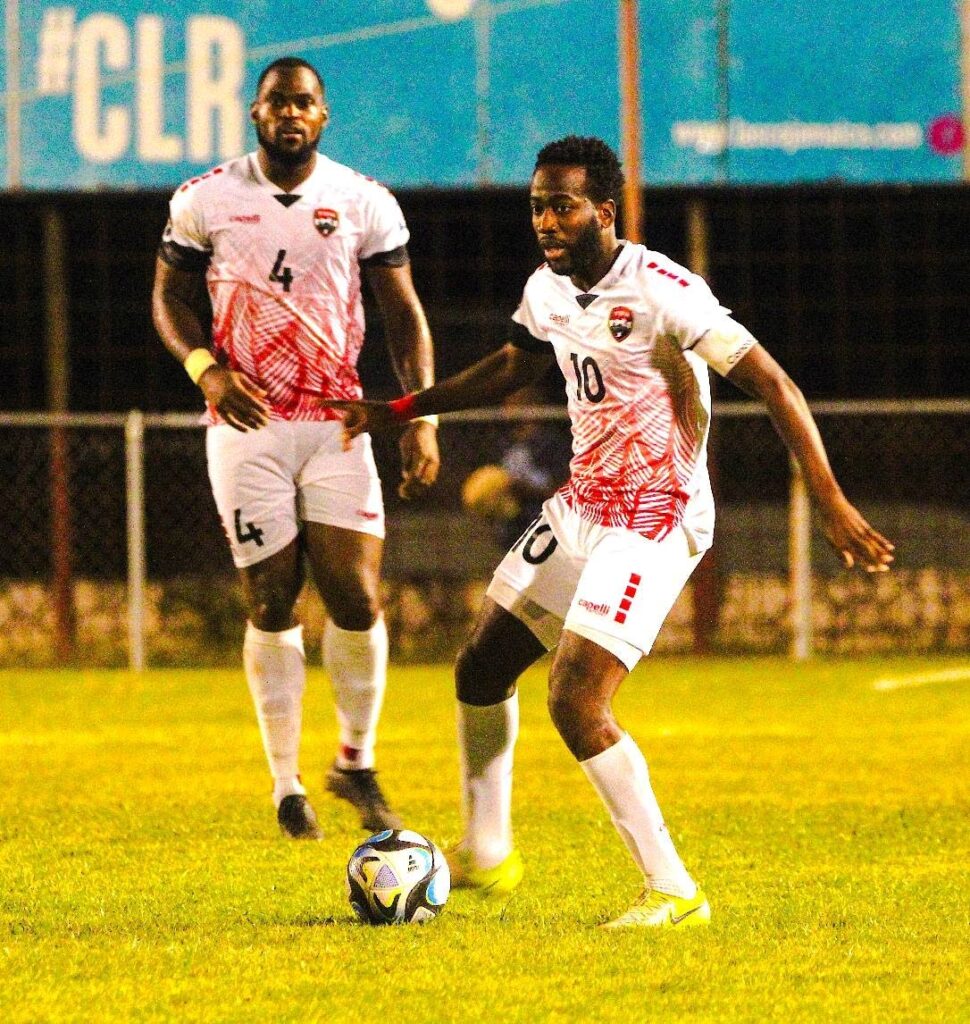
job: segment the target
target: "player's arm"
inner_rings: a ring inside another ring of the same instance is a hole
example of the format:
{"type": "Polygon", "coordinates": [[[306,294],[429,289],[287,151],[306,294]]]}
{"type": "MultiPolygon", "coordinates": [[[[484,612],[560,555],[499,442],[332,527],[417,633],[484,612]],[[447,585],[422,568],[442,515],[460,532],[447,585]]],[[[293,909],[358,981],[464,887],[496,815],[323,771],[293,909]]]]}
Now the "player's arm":
{"type": "Polygon", "coordinates": [[[532,351],[509,342],[500,349],[460,372],[424,390],[418,391],[392,403],[331,401],[321,403],[326,406],[345,410],[344,435],[347,442],[364,432],[376,433],[388,430],[416,417],[498,404],[511,393],[524,386],[536,383],[554,361],[551,351],[532,351]]]}
{"type": "MultiPolygon", "coordinates": [[[[386,265],[371,262],[364,271],[382,314],[388,348],[396,375],[405,393],[430,386],[434,380],[434,363],[431,333],[422,307],[414,287],[409,263],[386,265]]],[[[440,467],[436,422],[427,420],[415,420],[401,436],[402,476],[399,492],[402,497],[409,498],[420,494],[435,482],[440,467]]]]}
{"type": "MultiPolygon", "coordinates": [[[[776,429],[799,464],[822,516],[824,533],[847,567],[858,563],[869,572],[887,571],[893,559],[894,546],[873,528],[844,495],[833,473],[818,429],[801,391],[784,370],[762,346],[750,338],[751,343],[726,373],[727,379],[747,394],[765,403],[776,429]]],[[[717,338],[705,339],[708,349],[718,343],[717,338]]]]}
{"type": "Polygon", "coordinates": [[[152,311],[155,328],[169,352],[182,363],[209,403],[228,424],[241,431],[260,428],[268,421],[268,410],[262,401],[266,393],[242,374],[226,369],[216,362],[210,351],[211,309],[205,284],[204,270],[173,266],[173,257],[166,258],[161,252],[156,261],[155,277],[152,298],[152,311]]]}
{"type": "Polygon", "coordinates": [[[553,360],[552,349],[539,352],[508,342],[501,348],[462,371],[426,390],[414,394],[410,415],[418,416],[430,413],[441,413],[488,406],[498,404],[518,389],[536,383],[549,368],[553,360]]]}
{"type": "Polygon", "coordinates": [[[431,333],[422,307],[414,287],[409,262],[402,265],[368,265],[365,272],[382,314],[388,346],[394,369],[404,391],[408,392],[429,387],[434,382],[434,363],[431,333]]]}

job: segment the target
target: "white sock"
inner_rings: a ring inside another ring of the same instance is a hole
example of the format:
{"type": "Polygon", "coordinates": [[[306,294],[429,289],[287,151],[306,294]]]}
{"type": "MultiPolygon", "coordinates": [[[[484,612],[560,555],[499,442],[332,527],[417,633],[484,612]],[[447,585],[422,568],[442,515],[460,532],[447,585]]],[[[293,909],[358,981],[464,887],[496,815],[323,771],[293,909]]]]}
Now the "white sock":
{"type": "Polygon", "coordinates": [[[340,745],[336,759],[337,767],[347,769],[374,768],[376,731],[385,690],[388,655],[388,635],[382,615],[368,631],[345,631],[328,620],[323,635],[323,660],[330,676],[336,704],[340,745]]]}
{"type": "Polygon", "coordinates": [[[247,623],[243,652],[245,674],[253,701],[270,771],[274,781],[273,799],[277,807],[284,797],[293,793],[306,794],[300,781],[298,763],[302,716],[302,700],[305,684],[305,663],[301,625],[281,632],[268,632],[257,629],[252,623],[247,623]]]}
{"type": "Polygon", "coordinates": [[[689,898],[695,894],[697,888],[676,851],[651,786],[646,762],[638,746],[629,734],[625,733],[614,746],[579,764],[607,807],[613,822],[650,887],[674,896],[689,898]]]}
{"type": "Polygon", "coordinates": [[[519,702],[517,692],[505,701],[489,706],[481,707],[458,702],[458,731],[463,820],[465,824],[464,842],[476,867],[486,869],[500,864],[512,851],[511,803],[514,748],[519,728],[519,702]]]}

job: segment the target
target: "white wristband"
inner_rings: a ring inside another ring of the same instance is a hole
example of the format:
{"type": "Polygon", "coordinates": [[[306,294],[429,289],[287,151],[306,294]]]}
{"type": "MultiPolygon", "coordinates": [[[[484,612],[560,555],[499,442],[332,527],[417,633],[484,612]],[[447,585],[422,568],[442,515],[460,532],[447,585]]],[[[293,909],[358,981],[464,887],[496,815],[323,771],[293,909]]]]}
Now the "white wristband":
{"type": "Polygon", "coordinates": [[[437,428],[439,425],[439,414],[430,414],[416,417],[409,422],[425,422],[437,428]]]}

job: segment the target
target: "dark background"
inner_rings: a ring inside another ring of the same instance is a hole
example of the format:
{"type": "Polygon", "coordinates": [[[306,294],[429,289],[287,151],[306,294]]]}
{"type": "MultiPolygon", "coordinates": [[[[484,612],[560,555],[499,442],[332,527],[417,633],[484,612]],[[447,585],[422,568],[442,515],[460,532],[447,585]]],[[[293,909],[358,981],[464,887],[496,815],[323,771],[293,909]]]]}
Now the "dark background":
{"type": "MultiPolygon", "coordinates": [[[[966,349],[970,326],[970,189],[964,186],[852,187],[834,185],[735,189],[646,189],[643,197],[646,244],[687,263],[687,204],[699,199],[709,212],[710,282],[716,295],[779,359],[811,399],[953,397],[967,395],[966,349]]],[[[167,216],[167,194],[90,193],[65,195],[5,194],[0,200],[0,409],[29,410],[45,408],[43,214],[52,207],[62,212],[66,231],[71,357],[70,408],[75,411],[199,410],[199,395],[157,339],[150,321],[150,294],[156,246],[167,216]]],[[[434,332],[439,377],[457,371],[500,344],[526,278],[538,263],[524,189],[402,191],[397,194],[409,223],[414,277],[434,332]]],[[[369,332],[360,367],[366,390],[375,396],[399,393],[383,352],[379,318],[369,306],[369,332]]],[[[743,397],[723,382],[716,393],[721,401],[743,397]]],[[[550,398],[557,396],[559,386],[550,381],[550,398]]]]}

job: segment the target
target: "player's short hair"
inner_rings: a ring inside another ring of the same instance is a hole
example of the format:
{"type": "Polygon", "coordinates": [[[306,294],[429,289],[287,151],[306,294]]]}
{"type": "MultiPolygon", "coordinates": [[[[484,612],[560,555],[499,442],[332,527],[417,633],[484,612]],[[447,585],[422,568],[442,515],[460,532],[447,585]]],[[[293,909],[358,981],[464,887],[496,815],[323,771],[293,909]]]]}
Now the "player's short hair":
{"type": "Polygon", "coordinates": [[[257,81],[256,91],[258,95],[266,78],[274,71],[291,70],[298,68],[304,68],[310,71],[317,79],[322,94],[325,94],[325,85],[322,75],[314,65],[302,58],[291,56],[285,56],[276,59],[262,70],[257,81]]]}
{"type": "Polygon", "coordinates": [[[549,165],[581,166],[586,169],[587,193],[590,199],[597,203],[609,200],[619,202],[625,179],[619,159],[611,147],[599,138],[571,135],[549,143],[538,152],[534,170],[549,165]]]}

